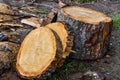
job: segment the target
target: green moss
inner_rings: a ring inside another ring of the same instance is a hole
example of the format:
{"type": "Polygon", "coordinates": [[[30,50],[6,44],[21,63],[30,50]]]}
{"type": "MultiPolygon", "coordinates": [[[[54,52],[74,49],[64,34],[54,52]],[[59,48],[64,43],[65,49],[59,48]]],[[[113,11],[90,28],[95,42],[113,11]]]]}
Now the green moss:
{"type": "Polygon", "coordinates": [[[81,62],[78,67],[81,71],[82,72],[84,73],[90,70],[89,67],[88,67],[82,62],[81,62]]]}
{"type": "Polygon", "coordinates": [[[113,28],[117,29],[120,28],[120,14],[117,13],[113,13],[110,15],[113,21],[113,28]]]}
{"type": "Polygon", "coordinates": [[[101,68],[101,71],[104,72],[110,72],[110,69],[106,67],[105,68],[101,68]]]}
{"type": "Polygon", "coordinates": [[[41,14],[48,14],[50,11],[46,9],[44,9],[38,12],[41,14]]]}

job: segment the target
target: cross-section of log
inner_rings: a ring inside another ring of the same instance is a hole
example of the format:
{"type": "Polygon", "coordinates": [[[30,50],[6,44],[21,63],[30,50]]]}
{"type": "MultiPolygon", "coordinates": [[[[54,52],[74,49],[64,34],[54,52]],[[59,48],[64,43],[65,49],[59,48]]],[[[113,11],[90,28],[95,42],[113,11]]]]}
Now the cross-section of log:
{"type": "Polygon", "coordinates": [[[108,50],[110,34],[111,33],[112,21],[110,17],[109,17],[105,14],[101,12],[86,8],[75,6],[69,6],[65,7],[61,8],[61,9],[58,13],[58,21],[65,21],[70,26],[66,26],[70,28],[70,30],[74,35],[74,41],[73,50],[77,52],[76,54],[72,54],[71,57],[73,58],[85,60],[87,59],[91,59],[91,60],[103,57],[107,51],[108,50]]]}
{"type": "Polygon", "coordinates": [[[56,40],[53,33],[52,32],[52,31],[46,28],[40,28],[36,29],[29,33],[22,43],[22,45],[21,46],[18,54],[17,57],[16,67],[21,76],[26,77],[35,77],[40,75],[47,70],[49,66],[50,66],[52,61],[54,60],[56,53],[56,40]]]}
{"type": "Polygon", "coordinates": [[[69,31],[66,26],[67,26],[65,23],[61,22],[54,22],[56,23],[52,23],[45,26],[53,30],[59,37],[62,44],[63,49],[62,53],[64,54],[62,54],[63,58],[65,58],[72,52],[73,40],[73,36],[69,31]]]}

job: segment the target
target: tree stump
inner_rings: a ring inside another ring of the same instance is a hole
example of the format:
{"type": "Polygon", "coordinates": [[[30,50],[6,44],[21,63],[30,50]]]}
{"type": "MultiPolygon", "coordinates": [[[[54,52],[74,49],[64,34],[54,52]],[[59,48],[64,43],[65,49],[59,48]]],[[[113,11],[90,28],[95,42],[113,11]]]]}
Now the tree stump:
{"type": "Polygon", "coordinates": [[[61,8],[61,9],[58,13],[57,19],[58,17],[58,21],[62,21],[66,22],[69,26],[66,26],[70,28],[71,33],[75,34],[74,35],[74,41],[73,50],[76,51],[76,54],[72,54],[71,57],[72,58],[84,60],[92,60],[100,58],[104,56],[108,49],[109,45],[109,40],[112,26],[112,22],[111,18],[104,14],[104,13],[96,11],[91,9],[75,6],[68,6],[61,8]]]}

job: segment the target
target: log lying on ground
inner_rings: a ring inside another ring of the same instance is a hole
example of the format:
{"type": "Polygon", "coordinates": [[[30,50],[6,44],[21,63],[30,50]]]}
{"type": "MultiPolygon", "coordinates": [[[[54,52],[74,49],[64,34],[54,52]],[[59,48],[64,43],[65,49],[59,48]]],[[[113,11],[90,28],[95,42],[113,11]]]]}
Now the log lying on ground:
{"type": "Polygon", "coordinates": [[[56,43],[54,35],[49,29],[45,28],[38,28],[40,29],[36,29],[29,33],[25,39],[24,41],[23,41],[18,54],[17,57],[16,67],[18,71],[22,76],[27,77],[35,77],[42,74],[50,65],[52,61],[53,61],[56,54],[56,43]]]}
{"type": "Polygon", "coordinates": [[[55,22],[57,23],[52,23],[45,26],[51,29],[55,32],[56,32],[59,37],[63,47],[63,52],[62,50],[63,54],[63,57],[66,58],[70,53],[71,51],[72,53],[73,40],[74,36],[70,33],[66,26],[67,26],[65,23],[61,22],[55,22]]]}
{"type": "Polygon", "coordinates": [[[68,30],[66,26],[63,22],[54,22],[56,23],[51,23],[45,26],[47,27],[53,31],[55,36],[56,35],[60,38],[58,38],[60,41],[62,43],[57,45],[62,45],[62,50],[61,54],[56,54],[55,62],[57,65],[57,67],[61,67],[63,65],[63,61],[64,62],[66,57],[69,56],[69,55],[72,51],[73,42],[73,38],[74,38],[72,34],[68,32],[68,30]]]}
{"type": "Polygon", "coordinates": [[[58,21],[64,21],[69,24],[70,31],[74,34],[74,43],[73,50],[77,52],[77,54],[72,54],[71,57],[77,59],[87,60],[87,59],[91,60],[96,59],[103,57],[107,51],[108,50],[110,34],[111,32],[112,22],[111,18],[106,15],[103,13],[93,10],[86,8],[75,6],[69,6],[65,7],[61,8],[61,9],[58,13],[58,17],[57,15],[58,21]]]}
{"type": "MultiPolygon", "coordinates": [[[[61,39],[58,34],[59,32],[57,33],[57,31],[55,31],[48,28],[48,26],[50,27],[50,26],[56,26],[57,29],[57,26],[58,26],[59,29],[65,29],[66,30],[63,26],[65,25],[61,23],[58,23],[58,24],[61,24],[61,25],[59,25],[59,26],[57,25],[57,23],[53,23],[44,27],[41,27],[32,31],[28,34],[22,43],[19,51],[19,49],[18,56],[17,56],[16,68],[17,68],[17,70],[21,76],[25,78],[35,78],[39,76],[39,79],[45,79],[47,76],[49,76],[49,74],[50,74],[55,71],[55,70],[57,67],[60,67],[63,63],[64,62],[64,57],[63,57],[64,52],[63,52],[63,46],[60,40],[61,39]],[[59,26],[61,26],[61,28],[59,28],[59,26]]],[[[63,35],[63,36],[61,35],[61,37],[63,37],[63,39],[67,38],[66,36],[63,35]]],[[[62,32],[68,36],[68,33],[67,32],[62,32]]],[[[72,38],[71,40],[73,40],[72,38]]],[[[67,41],[65,41],[67,43],[67,41]]],[[[71,45],[70,47],[72,47],[71,45]]],[[[65,44],[64,44],[65,45],[65,44]]],[[[67,47],[67,46],[66,46],[67,47]]],[[[65,50],[64,50],[65,51],[65,50]]]]}

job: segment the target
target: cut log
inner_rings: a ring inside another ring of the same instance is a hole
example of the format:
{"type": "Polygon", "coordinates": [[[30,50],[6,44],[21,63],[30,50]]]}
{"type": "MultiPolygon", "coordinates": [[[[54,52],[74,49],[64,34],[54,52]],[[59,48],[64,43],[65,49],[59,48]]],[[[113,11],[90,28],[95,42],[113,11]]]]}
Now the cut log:
{"type": "Polygon", "coordinates": [[[55,22],[57,23],[52,23],[45,26],[51,29],[56,33],[57,33],[57,34],[59,37],[62,44],[63,49],[62,53],[63,51],[63,56],[62,54],[63,58],[65,58],[72,52],[73,40],[73,36],[68,30],[65,23],[61,22],[55,22]]]}
{"type": "Polygon", "coordinates": [[[36,29],[29,33],[22,43],[22,45],[21,46],[18,54],[17,57],[16,67],[17,69],[21,76],[22,75],[24,77],[35,77],[41,75],[44,71],[48,70],[47,69],[50,65],[52,61],[53,61],[56,54],[56,42],[53,32],[46,28],[39,28],[37,29],[36,29]]]}
{"type": "Polygon", "coordinates": [[[66,22],[69,26],[67,26],[74,35],[74,41],[73,50],[76,51],[76,54],[72,54],[71,57],[72,58],[86,60],[92,60],[100,58],[104,56],[108,49],[109,45],[109,41],[112,25],[112,21],[110,17],[109,17],[105,14],[101,12],[96,11],[91,9],[75,6],[68,6],[61,8],[61,9],[58,13],[57,19],[58,21],[62,21],[66,22]]]}
{"type": "Polygon", "coordinates": [[[62,66],[64,61],[67,55],[68,56],[70,54],[73,43],[73,36],[67,32],[67,30],[62,22],[58,22],[54,23],[51,23],[45,26],[46,27],[41,27],[32,31],[26,36],[21,45],[20,49],[18,53],[16,65],[17,70],[22,77],[27,78],[34,78],[39,77],[39,79],[44,79],[48,77],[49,75],[47,74],[50,74],[55,71],[56,68],[62,66]],[[62,35],[61,33],[62,31],[62,35]]]}

